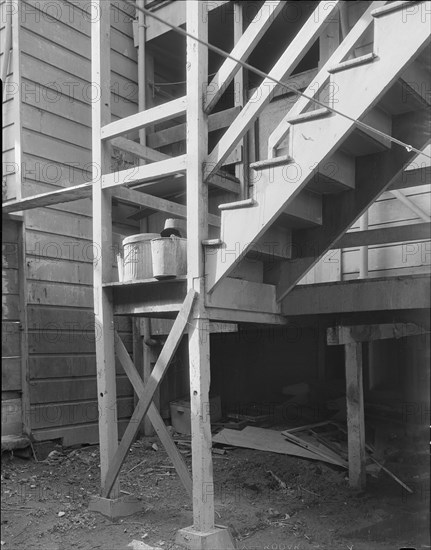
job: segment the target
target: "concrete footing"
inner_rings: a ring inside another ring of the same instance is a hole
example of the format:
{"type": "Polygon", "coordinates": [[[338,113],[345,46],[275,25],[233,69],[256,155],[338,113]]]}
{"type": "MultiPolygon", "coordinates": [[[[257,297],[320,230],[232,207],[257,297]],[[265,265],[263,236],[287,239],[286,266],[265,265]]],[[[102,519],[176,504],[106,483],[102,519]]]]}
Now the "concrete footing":
{"type": "Polygon", "coordinates": [[[192,526],[179,530],[177,533],[175,543],[189,550],[236,550],[235,542],[228,528],[223,526],[215,526],[215,528],[206,532],[202,532],[195,530],[192,526]]]}
{"type": "Polygon", "coordinates": [[[143,502],[132,496],[126,496],[115,499],[106,498],[96,495],[91,496],[88,509],[91,511],[98,512],[107,517],[114,520],[114,519],[131,515],[143,510],[143,502]]]}

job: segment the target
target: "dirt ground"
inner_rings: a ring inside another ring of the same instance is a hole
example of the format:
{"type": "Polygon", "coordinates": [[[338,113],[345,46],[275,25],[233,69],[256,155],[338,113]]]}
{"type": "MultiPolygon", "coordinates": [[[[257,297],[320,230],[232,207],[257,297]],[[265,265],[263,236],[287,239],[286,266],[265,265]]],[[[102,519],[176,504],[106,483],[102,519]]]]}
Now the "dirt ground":
{"type": "MultiPolygon", "coordinates": [[[[320,462],[271,453],[244,449],[229,450],[225,455],[214,455],[215,503],[218,524],[230,526],[240,550],[312,550],[391,550],[403,548],[430,548],[429,529],[429,460],[413,449],[406,453],[395,454],[385,465],[414,489],[414,495],[409,494],[381,471],[377,479],[368,476],[366,492],[358,494],[349,488],[345,470],[320,462]],[[273,472],[287,487],[282,487],[269,471],[273,472]]],[[[6,550],[60,550],[79,549],[126,550],[132,540],[140,540],[151,546],[172,550],[180,549],[173,542],[177,529],[193,524],[191,503],[160,444],[157,451],[151,447],[156,438],[144,438],[134,444],[122,469],[121,490],[142,498],[143,512],[114,522],[87,510],[90,495],[99,493],[99,455],[97,446],[82,447],[74,450],[57,448],[51,457],[39,462],[5,453],[2,457],[2,547],[6,550]]]]}

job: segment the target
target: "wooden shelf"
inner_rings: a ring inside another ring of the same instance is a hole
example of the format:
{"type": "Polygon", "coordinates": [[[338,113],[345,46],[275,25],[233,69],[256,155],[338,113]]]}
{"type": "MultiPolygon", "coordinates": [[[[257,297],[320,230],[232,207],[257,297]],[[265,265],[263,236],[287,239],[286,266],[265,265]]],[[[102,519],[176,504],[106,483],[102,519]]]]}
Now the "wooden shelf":
{"type": "Polygon", "coordinates": [[[161,279],[152,278],[135,280],[131,281],[115,282],[105,283],[101,286],[106,287],[119,287],[123,288],[128,287],[132,287],[144,285],[149,285],[170,283],[174,283],[183,282],[187,280],[187,276],[180,276],[180,277],[161,279]]]}
{"type": "Polygon", "coordinates": [[[187,289],[187,277],[178,277],[172,279],[158,280],[154,278],[120,283],[107,283],[103,285],[106,288],[112,288],[112,295],[114,315],[129,315],[160,318],[165,317],[175,317],[181,307],[186,295],[187,289]]]}

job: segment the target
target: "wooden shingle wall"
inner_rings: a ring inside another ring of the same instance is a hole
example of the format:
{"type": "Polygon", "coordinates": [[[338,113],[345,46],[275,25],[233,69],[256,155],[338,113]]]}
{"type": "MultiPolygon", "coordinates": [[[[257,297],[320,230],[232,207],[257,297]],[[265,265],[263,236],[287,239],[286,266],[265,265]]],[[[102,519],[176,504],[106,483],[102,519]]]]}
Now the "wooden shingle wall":
{"type": "MultiPolygon", "coordinates": [[[[29,391],[31,407],[31,426],[34,437],[39,440],[63,437],[64,444],[98,441],[96,386],[95,339],[92,286],[92,257],[99,252],[92,245],[91,200],[84,199],[75,202],[27,211],[25,215],[26,229],[26,251],[29,391]]],[[[82,0],[57,0],[45,3],[32,0],[21,2],[22,136],[24,166],[22,183],[24,196],[78,184],[91,179],[91,159],[90,3],[82,0]]],[[[137,61],[132,32],[133,11],[122,0],[112,2],[112,120],[127,116],[137,111],[137,61]]],[[[121,432],[134,407],[132,387],[118,364],[118,415],[121,432]]],[[[138,224],[126,220],[128,208],[114,207],[114,231],[126,235],[138,232],[138,224]]],[[[128,319],[118,319],[117,327],[130,352],[132,347],[131,327],[128,319]]]]}

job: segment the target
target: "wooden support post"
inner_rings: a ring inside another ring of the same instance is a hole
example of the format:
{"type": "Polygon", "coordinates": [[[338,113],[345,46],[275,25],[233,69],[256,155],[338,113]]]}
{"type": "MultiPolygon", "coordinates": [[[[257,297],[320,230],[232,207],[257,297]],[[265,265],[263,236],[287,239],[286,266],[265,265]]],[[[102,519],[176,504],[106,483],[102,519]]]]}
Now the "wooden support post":
{"type": "MultiPolygon", "coordinates": [[[[112,235],[111,192],[102,190],[102,173],[110,170],[111,153],[109,145],[101,142],[101,127],[110,122],[110,75],[111,71],[110,56],[110,2],[100,1],[91,3],[92,14],[91,51],[92,88],[93,93],[92,104],[93,197],[93,239],[95,251],[94,272],[94,299],[95,321],[98,336],[96,340],[97,384],[99,415],[100,466],[102,494],[105,490],[106,478],[118,446],[115,357],[113,333],[114,327],[113,308],[110,299],[110,289],[104,288],[103,284],[112,280],[112,235]]],[[[117,498],[119,494],[119,484],[117,480],[110,489],[111,498],[117,498]]]]}
{"type": "MultiPolygon", "coordinates": [[[[149,405],[147,416],[149,420],[154,428],[171,460],[185,488],[188,495],[192,497],[192,481],[185,462],[182,456],[178,450],[163,421],[154,402],[149,405]]],[[[139,398],[145,393],[145,385],[136,367],[132,361],[119,335],[115,331],[115,341],[116,353],[139,398]]]]}
{"type": "Polygon", "coordinates": [[[362,343],[358,342],[345,344],[346,393],[347,401],[348,452],[349,472],[349,482],[351,487],[361,490],[365,489],[366,479],[365,460],[366,456],[365,451],[365,435],[364,414],[363,391],[362,358],[362,343]]]}
{"type": "MultiPolygon", "coordinates": [[[[104,497],[109,497],[114,487],[122,465],[139,428],[140,424],[148,410],[154,397],[156,391],[166,372],[178,346],[189,319],[196,293],[190,289],[173,325],[173,326],[160,355],[136,407],[116,452],[112,460],[106,476],[105,484],[102,495],[104,497]]],[[[113,344],[114,340],[111,333],[111,339],[113,344]]]]}
{"type": "MultiPolygon", "coordinates": [[[[192,445],[193,497],[193,526],[180,530],[177,534],[176,542],[191,549],[223,548],[227,550],[235,547],[227,528],[215,528],[214,513],[214,494],[212,456],[211,452],[212,442],[209,407],[210,368],[209,325],[208,316],[205,307],[205,289],[202,241],[208,238],[208,189],[203,180],[203,168],[207,157],[208,135],[208,118],[203,109],[208,73],[208,53],[207,48],[188,36],[187,41],[187,233],[188,287],[190,292],[194,289],[197,295],[194,309],[189,327],[189,355],[192,445]]],[[[187,31],[206,43],[208,39],[208,24],[205,12],[206,2],[195,1],[186,2],[187,10],[187,31]]]]}

